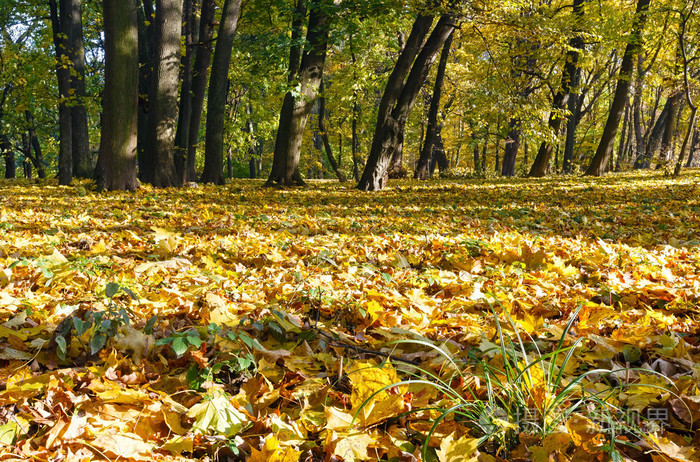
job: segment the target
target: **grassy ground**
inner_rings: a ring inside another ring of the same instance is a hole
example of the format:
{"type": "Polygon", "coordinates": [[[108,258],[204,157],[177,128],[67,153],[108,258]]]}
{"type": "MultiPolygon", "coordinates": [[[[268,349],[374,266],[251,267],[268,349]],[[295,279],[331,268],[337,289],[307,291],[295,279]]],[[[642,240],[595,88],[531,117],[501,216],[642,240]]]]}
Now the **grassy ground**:
{"type": "Polygon", "coordinates": [[[335,183],[313,183],[306,189],[269,190],[252,181],[236,181],[226,186],[95,194],[87,184],[69,187],[23,182],[0,182],[0,425],[0,453],[39,460],[156,460],[237,459],[260,460],[580,460],[606,459],[698,461],[696,427],[700,417],[698,316],[700,309],[700,172],[694,171],[674,180],[654,173],[615,175],[602,179],[562,178],[539,180],[394,182],[386,192],[362,193],[335,183]]]}

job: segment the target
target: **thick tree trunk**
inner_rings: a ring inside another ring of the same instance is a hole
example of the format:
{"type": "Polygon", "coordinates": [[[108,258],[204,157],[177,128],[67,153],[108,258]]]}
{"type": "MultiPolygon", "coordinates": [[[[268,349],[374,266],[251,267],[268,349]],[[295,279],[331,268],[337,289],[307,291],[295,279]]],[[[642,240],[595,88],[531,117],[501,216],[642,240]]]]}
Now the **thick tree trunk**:
{"type": "Polygon", "coordinates": [[[210,63],[211,62],[214,27],[215,0],[203,0],[201,10],[199,26],[199,33],[192,76],[192,94],[191,111],[188,134],[186,161],[186,181],[196,181],[196,155],[203,107],[210,63]]]}
{"type": "Polygon", "coordinates": [[[435,164],[434,158],[435,158],[438,141],[442,127],[441,123],[438,119],[441,97],[445,73],[454,31],[453,29],[443,46],[441,56],[439,61],[428,115],[428,119],[425,139],[414,174],[414,178],[424,180],[431,174],[433,169],[429,166],[435,164]]]}
{"type": "MultiPolygon", "coordinates": [[[[54,44],[57,62],[56,69],[59,93],[59,144],[58,177],[59,185],[69,185],[73,178],[72,141],[72,127],[71,108],[69,104],[70,92],[70,72],[68,67],[64,65],[64,60],[68,59],[66,52],[68,45],[68,31],[64,31],[59,16],[58,6],[56,0],[49,0],[54,44]]],[[[61,16],[65,18],[63,10],[61,16]]]]}
{"type": "Polygon", "coordinates": [[[634,67],[634,59],[642,48],[642,35],[648,12],[650,0],[638,0],[633,26],[622,61],[616,88],[609,115],[595,155],[585,175],[598,176],[603,175],[612,151],[614,142],[624,110],[627,99],[634,67]]]}
{"type": "Polygon", "coordinates": [[[66,14],[65,22],[62,17],[60,21],[66,25],[68,40],[68,52],[72,65],[70,72],[70,87],[72,91],[71,116],[71,123],[73,175],[80,178],[93,178],[93,169],[89,143],[87,109],[85,103],[86,93],[85,70],[85,55],[83,37],[82,12],[82,0],[60,0],[61,6],[61,15],[66,14]],[[66,8],[62,7],[65,2],[66,8]]]}
{"type": "Polygon", "coordinates": [[[105,43],[105,81],[103,97],[104,108],[101,141],[97,167],[98,187],[102,189],[115,190],[134,190],[138,188],[136,173],[138,105],[139,68],[138,55],[138,28],[136,10],[136,0],[103,0],[103,8],[105,43]]]}
{"type": "Polygon", "coordinates": [[[420,46],[428,32],[432,19],[419,15],[415,22],[414,27],[391,75],[379,107],[377,122],[370,153],[361,179],[357,187],[361,190],[380,190],[386,187],[388,167],[394,151],[403,139],[404,128],[419,92],[427,78],[429,70],[442,46],[455,28],[454,21],[451,15],[445,14],[440,19],[424,45],[420,46]]]}
{"type": "Polygon", "coordinates": [[[190,122],[192,111],[192,71],[193,57],[195,52],[194,47],[194,34],[195,18],[199,15],[198,6],[198,0],[185,0],[183,7],[183,31],[185,39],[185,53],[181,59],[181,80],[178,117],[177,128],[175,138],[175,157],[174,161],[177,174],[178,183],[183,184],[186,180],[186,174],[185,161],[187,153],[189,134],[190,122]]]}
{"type": "Polygon", "coordinates": [[[176,130],[178,114],[178,89],[180,58],[180,44],[183,0],[155,0],[156,8],[155,14],[156,60],[150,96],[149,132],[150,140],[147,144],[153,151],[155,159],[155,168],[153,178],[153,185],[157,187],[166,187],[181,186],[175,166],[175,159],[174,155],[176,130]]]}
{"type": "MultiPolygon", "coordinates": [[[[300,88],[298,98],[291,91],[286,94],[280,116],[280,120],[276,138],[272,169],[266,185],[270,186],[277,185],[281,186],[300,185],[305,184],[299,172],[298,166],[303,135],[309,114],[318,95],[318,91],[322,78],[326,55],[330,25],[329,7],[333,4],[328,0],[314,0],[310,5],[310,10],[305,49],[298,70],[300,88]]],[[[290,57],[290,71],[296,60],[291,52],[290,57]]]]}
{"type": "Polygon", "coordinates": [[[406,169],[403,164],[404,140],[402,139],[394,151],[389,165],[388,172],[388,179],[398,179],[405,178],[407,174],[406,169]]]}
{"type": "Polygon", "coordinates": [[[318,125],[325,152],[329,162],[336,176],[341,183],[346,181],[345,177],[341,171],[337,161],[332,154],[332,150],[325,124],[325,105],[324,84],[322,79],[320,90],[321,94],[319,98],[319,104],[318,125]]]}
{"type": "Polygon", "coordinates": [[[225,110],[228,79],[228,72],[231,56],[234,36],[240,14],[241,0],[226,0],[223,7],[216,47],[214,52],[208,97],[205,148],[205,161],[203,173],[200,181],[204,183],[224,184],[223,167],[223,151],[225,110]]]}

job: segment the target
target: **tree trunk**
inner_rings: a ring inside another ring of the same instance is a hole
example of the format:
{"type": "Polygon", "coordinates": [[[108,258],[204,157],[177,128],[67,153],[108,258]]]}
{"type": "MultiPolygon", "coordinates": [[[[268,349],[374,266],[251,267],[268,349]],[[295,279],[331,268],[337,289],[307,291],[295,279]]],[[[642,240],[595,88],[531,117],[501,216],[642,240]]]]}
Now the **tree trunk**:
{"type": "Polygon", "coordinates": [[[673,139],[676,132],[676,127],[679,116],[682,96],[682,92],[677,92],[668,97],[666,105],[669,106],[668,113],[668,117],[665,123],[659,156],[659,167],[673,160],[673,139]]]}
{"type": "MultiPolygon", "coordinates": [[[[333,4],[328,0],[315,0],[311,2],[305,49],[298,70],[300,86],[298,99],[290,90],[285,96],[280,116],[280,120],[276,138],[272,169],[266,185],[271,186],[276,185],[285,186],[305,184],[299,172],[298,166],[303,135],[309,114],[318,95],[318,91],[322,78],[326,55],[330,26],[329,7],[333,4]]],[[[292,46],[290,65],[290,72],[296,60],[292,46]]]]}
{"type": "Polygon", "coordinates": [[[436,145],[440,136],[442,125],[438,120],[440,102],[444,80],[445,72],[450,51],[454,30],[453,30],[445,41],[439,62],[430,105],[425,139],[414,174],[414,178],[424,180],[432,173],[431,162],[434,166],[435,149],[440,149],[436,145]]]}
{"type": "Polygon", "coordinates": [[[562,162],[562,169],[563,173],[572,173],[574,167],[573,163],[575,146],[576,144],[576,132],[580,118],[580,111],[582,95],[576,95],[576,97],[570,96],[569,100],[568,109],[570,114],[567,119],[565,144],[562,162]]]}
{"type": "MultiPolygon", "coordinates": [[[[56,69],[59,93],[59,144],[58,177],[59,185],[69,185],[73,178],[72,141],[72,127],[71,108],[69,104],[70,92],[70,72],[68,67],[64,65],[64,60],[68,59],[66,52],[68,45],[68,31],[64,31],[59,16],[58,6],[55,0],[49,0],[54,44],[57,62],[56,69]]],[[[61,16],[65,18],[63,10],[61,16]]],[[[63,9],[65,3],[60,5],[63,9]]]]}
{"type": "Polygon", "coordinates": [[[388,178],[393,179],[398,179],[405,178],[407,173],[405,168],[403,165],[403,161],[404,141],[403,138],[395,149],[392,155],[391,161],[389,165],[388,172],[388,178]]]}
{"type": "Polygon", "coordinates": [[[35,125],[33,116],[29,110],[25,110],[25,120],[27,124],[28,138],[27,142],[28,144],[27,154],[29,159],[35,168],[40,179],[46,178],[46,173],[42,153],[41,146],[35,132],[35,125]],[[35,154],[32,155],[32,150],[35,154]]]}
{"type": "Polygon", "coordinates": [[[149,145],[151,137],[149,129],[150,125],[149,121],[151,104],[155,61],[153,48],[156,40],[155,33],[153,0],[142,0],[142,8],[138,8],[137,15],[138,22],[139,78],[138,121],[138,141],[137,145],[138,159],[138,178],[145,183],[152,183],[155,175],[155,157],[153,147],[149,145]]]}
{"type": "MultiPolygon", "coordinates": [[[[579,84],[580,76],[580,71],[578,63],[583,45],[583,41],[578,34],[569,41],[570,50],[566,53],[564,71],[562,77],[561,89],[555,96],[553,100],[554,111],[551,115],[549,121],[549,129],[558,137],[563,119],[559,113],[570,105],[571,94],[579,84]]],[[[553,149],[552,143],[542,142],[528,176],[533,177],[542,177],[546,175],[547,170],[553,149]]],[[[584,13],[584,0],[574,0],[573,11],[577,21],[581,21],[584,13]]],[[[569,116],[569,120],[574,118],[569,116]]],[[[572,128],[572,136],[574,131],[572,128]]]]}
{"type": "Polygon", "coordinates": [[[175,166],[174,154],[176,129],[178,116],[178,89],[180,58],[180,41],[182,26],[182,0],[155,0],[156,9],[155,14],[156,60],[150,96],[149,132],[150,140],[147,144],[153,151],[155,159],[154,166],[153,185],[157,187],[166,187],[181,186],[175,166]]]}
{"type": "Polygon", "coordinates": [[[623,119],[622,126],[622,130],[619,143],[618,150],[617,158],[616,160],[615,171],[618,172],[622,170],[622,164],[624,156],[625,148],[627,144],[628,133],[629,119],[629,104],[626,104],[623,119]]]}
{"type": "Polygon", "coordinates": [[[672,107],[671,101],[667,100],[662,111],[656,121],[650,120],[651,127],[646,134],[643,132],[641,108],[641,101],[635,101],[634,123],[635,127],[635,138],[638,144],[637,155],[635,162],[635,169],[645,168],[649,168],[655,152],[660,149],[670,114],[672,107]]]}
{"type": "Polygon", "coordinates": [[[186,180],[186,174],[185,161],[187,153],[188,145],[190,123],[192,111],[192,68],[194,51],[194,35],[195,19],[199,13],[198,6],[198,0],[184,0],[183,11],[183,31],[185,39],[185,53],[181,59],[181,82],[179,102],[178,120],[175,138],[175,156],[174,161],[177,174],[178,183],[183,185],[186,180]]]}
{"type": "Polygon", "coordinates": [[[508,137],[505,143],[502,164],[501,176],[511,177],[515,175],[515,169],[518,151],[520,146],[521,126],[521,122],[519,118],[511,118],[509,125],[509,130],[508,137]]]}
{"type": "Polygon", "coordinates": [[[394,151],[402,141],[405,124],[408,119],[416,98],[428,75],[429,70],[442,46],[453,31],[455,26],[451,15],[445,14],[440,19],[424,45],[420,46],[428,32],[433,18],[418,15],[412,31],[390,77],[378,111],[377,123],[369,156],[361,179],[357,187],[361,190],[380,190],[386,187],[388,167],[394,151]]]}
{"type": "Polygon", "coordinates": [[[192,94],[191,111],[188,134],[186,161],[186,173],[185,177],[187,181],[196,181],[196,156],[203,106],[208,78],[209,65],[211,61],[214,26],[215,0],[203,0],[201,10],[199,26],[199,34],[192,76],[192,94]]]}
{"type": "Polygon", "coordinates": [[[695,129],[690,147],[689,151],[689,155],[685,167],[687,168],[691,168],[693,164],[694,158],[696,152],[697,146],[700,141],[700,130],[695,129]]]}
{"type": "Polygon", "coordinates": [[[681,171],[686,150],[690,142],[691,137],[694,130],[698,111],[698,107],[691,105],[691,114],[688,126],[680,152],[674,170],[674,176],[678,176],[681,171]]]}
{"type": "MultiPolygon", "coordinates": [[[[547,172],[554,147],[552,142],[543,141],[540,145],[538,152],[528,175],[530,177],[544,177],[547,172]]],[[[550,115],[548,127],[553,134],[558,138],[561,127],[562,117],[556,112],[562,110],[568,102],[569,95],[562,90],[555,96],[553,104],[555,111],[550,115]]]]}
{"type": "MultiPolygon", "coordinates": [[[[681,15],[681,24],[679,36],[679,47],[683,65],[683,88],[686,101],[691,110],[691,114],[686,133],[674,170],[674,177],[680,174],[683,164],[684,156],[692,134],[694,130],[697,116],[698,108],[694,101],[691,93],[689,64],[689,60],[686,49],[686,37],[688,22],[691,16],[691,14],[684,11],[681,15]]],[[[690,10],[692,14],[695,7],[695,0],[690,5],[690,10]]]]}
{"type": "MultiPolygon", "coordinates": [[[[562,90],[555,95],[553,103],[554,111],[550,116],[548,126],[551,132],[558,138],[561,130],[563,118],[559,113],[568,106],[571,91],[570,80],[567,76],[568,70],[565,70],[565,76],[563,77],[562,90]]],[[[538,152],[528,175],[530,177],[544,177],[547,172],[554,147],[552,142],[543,141],[540,145],[538,152]]],[[[567,56],[567,67],[569,67],[569,63],[571,59],[578,59],[579,52],[568,51],[567,56]],[[568,57],[571,53],[575,58],[568,57]]],[[[574,67],[576,66],[574,61],[574,67]]]]}
{"type": "Polygon", "coordinates": [[[23,132],[21,136],[22,140],[22,153],[24,158],[22,163],[23,169],[23,174],[24,178],[31,179],[33,175],[32,171],[31,150],[31,145],[27,133],[23,132]]]}
{"type": "Polygon", "coordinates": [[[138,188],[136,175],[138,98],[139,73],[138,50],[138,28],[136,10],[136,0],[103,0],[103,9],[105,41],[105,81],[103,99],[104,106],[101,141],[97,167],[98,187],[102,189],[115,190],[134,190],[138,188]]]}
{"type": "Polygon", "coordinates": [[[250,178],[253,179],[258,177],[258,171],[256,159],[257,155],[257,145],[255,137],[255,128],[252,117],[253,109],[252,104],[249,102],[246,107],[247,120],[246,125],[246,129],[248,133],[248,142],[249,168],[250,178]]]}
{"type": "Polygon", "coordinates": [[[15,157],[13,149],[8,137],[4,134],[0,134],[0,153],[3,157],[5,162],[5,179],[12,179],[16,178],[16,168],[15,157]]]}
{"type": "Polygon", "coordinates": [[[356,91],[353,98],[353,115],[351,127],[352,135],[351,146],[351,150],[353,165],[353,179],[358,182],[360,178],[360,171],[358,153],[358,146],[359,140],[357,134],[357,121],[359,112],[356,91]]]}
{"type": "Polygon", "coordinates": [[[223,151],[225,110],[228,81],[228,72],[231,56],[234,36],[240,14],[241,0],[225,0],[222,12],[221,20],[216,47],[214,52],[208,97],[205,146],[205,161],[203,173],[200,181],[204,183],[224,184],[223,169],[223,151]]]}
{"type": "Polygon", "coordinates": [[[325,125],[325,105],[324,84],[322,79],[321,81],[319,102],[318,125],[320,134],[328,160],[336,176],[341,183],[346,181],[345,177],[341,171],[337,161],[336,160],[333,155],[327,131],[325,125]]]}
{"type": "Polygon", "coordinates": [[[634,59],[640,51],[642,46],[642,35],[648,12],[650,0],[638,0],[633,26],[622,61],[615,93],[608,118],[599,144],[595,155],[585,175],[598,176],[603,175],[613,148],[613,145],[628,96],[632,74],[634,69],[634,59]]]}
{"type": "Polygon", "coordinates": [[[60,0],[61,6],[61,15],[66,14],[65,22],[61,17],[62,23],[66,24],[65,30],[68,37],[68,53],[72,66],[70,73],[70,87],[72,91],[71,116],[71,123],[73,175],[80,178],[93,178],[93,169],[89,145],[87,109],[85,105],[86,92],[85,71],[85,54],[83,38],[82,11],[82,0],[60,0]],[[65,2],[66,8],[62,7],[65,2]]]}

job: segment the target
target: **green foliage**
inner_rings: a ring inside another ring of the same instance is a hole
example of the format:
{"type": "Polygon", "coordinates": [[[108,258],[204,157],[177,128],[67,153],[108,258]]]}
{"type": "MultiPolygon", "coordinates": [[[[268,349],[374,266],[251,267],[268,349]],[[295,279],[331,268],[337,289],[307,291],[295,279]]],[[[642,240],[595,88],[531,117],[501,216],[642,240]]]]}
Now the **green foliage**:
{"type": "Polygon", "coordinates": [[[105,288],[105,296],[109,300],[104,310],[85,312],[82,318],[73,314],[62,323],[62,328],[58,329],[54,338],[57,345],[57,352],[59,359],[66,361],[69,349],[68,339],[75,336],[83,346],[83,350],[86,354],[91,356],[96,354],[106,346],[108,340],[116,338],[122,326],[128,326],[133,312],[126,306],[114,298],[120,294],[125,294],[133,299],[137,299],[136,295],[127,287],[110,281],[105,288]],[[66,324],[66,320],[71,321],[66,324]]]}

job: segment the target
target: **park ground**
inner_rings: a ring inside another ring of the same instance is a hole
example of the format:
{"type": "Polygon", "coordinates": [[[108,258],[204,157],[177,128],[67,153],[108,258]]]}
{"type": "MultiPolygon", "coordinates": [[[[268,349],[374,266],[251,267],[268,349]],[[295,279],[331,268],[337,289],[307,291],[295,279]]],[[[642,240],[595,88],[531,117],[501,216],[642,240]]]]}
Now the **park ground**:
{"type": "Polygon", "coordinates": [[[674,179],[661,171],[610,175],[604,178],[563,177],[533,180],[449,179],[393,182],[384,192],[362,193],[349,184],[319,181],[298,189],[268,189],[251,180],[173,190],[143,187],[134,193],[96,193],[88,182],[66,187],[20,180],[0,185],[0,455],[38,460],[196,460],[313,461],[600,460],[699,461],[700,341],[700,170],[691,170],[674,179]]]}

